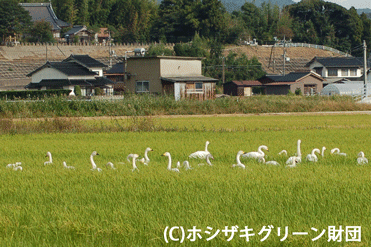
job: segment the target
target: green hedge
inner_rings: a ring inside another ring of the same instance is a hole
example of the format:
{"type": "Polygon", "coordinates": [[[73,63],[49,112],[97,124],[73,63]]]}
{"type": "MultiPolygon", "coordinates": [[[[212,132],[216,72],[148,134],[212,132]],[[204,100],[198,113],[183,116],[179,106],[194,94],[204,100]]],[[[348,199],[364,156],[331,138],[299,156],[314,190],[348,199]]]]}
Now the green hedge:
{"type": "Polygon", "coordinates": [[[0,99],[6,99],[10,100],[19,99],[42,99],[46,97],[57,96],[63,96],[63,95],[67,96],[70,94],[71,90],[59,89],[56,89],[52,90],[36,90],[16,91],[1,91],[0,94],[0,99]]]}

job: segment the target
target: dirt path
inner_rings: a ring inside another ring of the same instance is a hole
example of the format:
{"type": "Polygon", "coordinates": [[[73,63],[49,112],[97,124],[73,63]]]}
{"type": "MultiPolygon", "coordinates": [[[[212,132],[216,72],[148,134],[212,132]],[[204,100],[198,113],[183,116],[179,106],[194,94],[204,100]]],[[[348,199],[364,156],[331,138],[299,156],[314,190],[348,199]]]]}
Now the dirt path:
{"type": "MultiPolygon", "coordinates": [[[[152,118],[196,118],[217,117],[238,117],[261,116],[268,116],[273,115],[280,116],[278,115],[286,116],[284,115],[293,116],[320,115],[371,115],[371,111],[329,111],[327,112],[294,112],[272,113],[236,114],[221,114],[199,115],[164,115],[142,116],[137,116],[135,117],[143,118],[147,117],[152,118]]],[[[71,119],[80,120],[106,120],[113,119],[111,120],[120,119],[127,119],[134,118],[134,116],[99,116],[97,117],[56,117],[34,118],[24,118],[4,119],[2,120],[21,121],[41,121],[58,119],[65,120],[71,119]]]]}

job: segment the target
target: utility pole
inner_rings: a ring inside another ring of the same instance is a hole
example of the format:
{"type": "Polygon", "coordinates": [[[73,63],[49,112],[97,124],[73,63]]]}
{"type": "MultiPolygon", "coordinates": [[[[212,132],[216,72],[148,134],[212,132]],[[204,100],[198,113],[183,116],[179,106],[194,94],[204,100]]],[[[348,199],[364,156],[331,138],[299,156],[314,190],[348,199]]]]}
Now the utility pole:
{"type": "Polygon", "coordinates": [[[222,82],[224,85],[225,81],[225,58],[223,55],[222,60],[222,82]]]}
{"type": "Polygon", "coordinates": [[[364,98],[368,97],[367,96],[367,47],[365,39],[363,42],[364,54],[364,98]]]}
{"type": "Polygon", "coordinates": [[[283,48],[283,76],[285,76],[285,70],[286,56],[286,52],[285,45],[286,41],[285,40],[285,35],[284,38],[283,43],[284,41],[283,48]]]}

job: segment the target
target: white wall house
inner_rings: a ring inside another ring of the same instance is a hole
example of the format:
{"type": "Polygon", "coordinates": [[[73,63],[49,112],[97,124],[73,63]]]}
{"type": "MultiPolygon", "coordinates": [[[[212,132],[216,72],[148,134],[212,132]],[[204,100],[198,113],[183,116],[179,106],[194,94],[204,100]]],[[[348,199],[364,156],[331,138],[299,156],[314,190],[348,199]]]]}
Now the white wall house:
{"type": "Polygon", "coordinates": [[[363,75],[363,58],[351,57],[315,57],[306,65],[311,71],[315,72],[320,75],[329,82],[336,81],[340,79],[345,78],[352,80],[355,80],[363,75]]]}
{"type": "Polygon", "coordinates": [[[27,89],[37,89],[41,90],[54,89],[62,89],[71,90],[70,95],[75,95],[74,89],[77,85],[81,87],[81,96],[88,96],[95,93],[94,89],[98,87],[102,89],[105,95],[113,95],[114,90],[113,86],[114,82],[102,76],[105,65],[94,59],[88,56],[82,55],[75,56],[71,55],[70,57],[61,62],[48,62],[26,76],[31,76],[31,83],[26,86],[27,89]]]}

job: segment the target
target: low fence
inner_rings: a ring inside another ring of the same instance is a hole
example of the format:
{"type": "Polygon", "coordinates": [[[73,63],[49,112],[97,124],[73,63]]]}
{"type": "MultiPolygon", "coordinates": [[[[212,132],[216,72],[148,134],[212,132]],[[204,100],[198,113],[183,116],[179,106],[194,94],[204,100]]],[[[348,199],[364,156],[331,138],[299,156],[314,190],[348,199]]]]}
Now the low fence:
{"type": "MultiPolygon", "coordinates": [[[[286,42],[285,47],[302,47],[313,48],[317,49],[326,50],[335,53],[345,56],[351,56],[350,54],[343,52],[333,48],[322,45],[311,44],[303,43],[287,43],[286,42]]],[[[283,47],[283,43],[277,43],[273,46],[278,47],[283,47]]]]}

